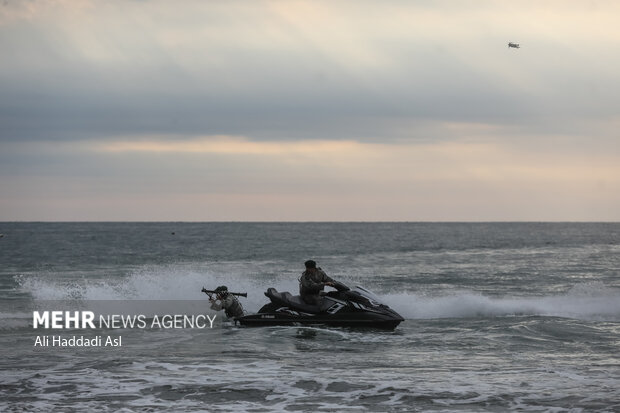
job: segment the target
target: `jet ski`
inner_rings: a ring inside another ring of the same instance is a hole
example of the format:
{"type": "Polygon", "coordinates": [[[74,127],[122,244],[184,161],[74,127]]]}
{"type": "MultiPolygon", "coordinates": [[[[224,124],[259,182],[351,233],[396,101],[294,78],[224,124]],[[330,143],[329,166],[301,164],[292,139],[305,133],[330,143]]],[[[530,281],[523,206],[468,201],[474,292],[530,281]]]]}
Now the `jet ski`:
{"type": "Polygon", "coordinates": [[[298,294],[294,296],[288,292],[279,292],[274,288],[270,288],[264,293],[271,301],[265,305],[255,314],[235,318],[235,321],[244,326],[302,325],[322,325],[348,327],[367,327],[393,330],[405,319],[385,304],[375,295],[363,287],[357,286],[352,289],[337,281],[334,286],[337,291],[331,291],[324,294],[318,304],[314,305],[305,303],[298,294]]]}

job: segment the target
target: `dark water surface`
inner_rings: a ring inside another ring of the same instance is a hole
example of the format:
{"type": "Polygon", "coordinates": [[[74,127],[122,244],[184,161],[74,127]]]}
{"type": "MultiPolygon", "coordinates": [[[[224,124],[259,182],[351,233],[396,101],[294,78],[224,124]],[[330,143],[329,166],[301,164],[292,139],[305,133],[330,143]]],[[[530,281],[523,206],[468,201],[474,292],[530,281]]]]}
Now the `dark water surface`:
{"type": "Polygon", "coordinates": [[[620,223],[75,223],[0,223],[0,366],[0,411],[301,411],[496,411],[620,412],[620,223]],[[267,300],[262,293],[269,287],[295,292],[304,260],[314,258],[331,277],[370,288],[407,319],[394,332],[314,327],[240,328],[218,318],[213,329],[124,329],[93,331],[32,329],[32,311],[58,301],[78,310],[87,302],[125,307],[141,301],[155,305],[158,312],[183,311],[188,307],[213,315],[200,288],[222,285],[250,294],[242,302],[246,310],[254,313],[267,300]],[[123,336],[122,347],[62,348],[33,346],[37,335],[88,336],[123,336]]]}

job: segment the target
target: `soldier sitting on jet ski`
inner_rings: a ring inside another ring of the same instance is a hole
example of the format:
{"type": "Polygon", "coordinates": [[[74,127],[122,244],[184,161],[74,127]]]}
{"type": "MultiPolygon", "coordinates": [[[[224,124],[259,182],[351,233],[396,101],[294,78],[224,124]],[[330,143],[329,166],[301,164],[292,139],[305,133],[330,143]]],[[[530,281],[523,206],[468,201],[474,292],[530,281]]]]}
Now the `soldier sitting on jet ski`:
{"type": "Polygon", "coordinates": [[[304,263],[306,269],[302,274],[299,280],[300,284],[300,295],[303,301],[308,304],[315,305],[322,301],[320,296],[325,286],[335,286],[335,281],[331,278],[320,268],[316,268],[316,262],[312,260],[309,260],[304,263]]]}
{"type": "Polygon", "coordinates": [[[218,286],[214,291],[216,295],[216,298],[208,298],[211,303],[211,309],[218,311],[223,309],[227,317],[231,318],[236,317],[241,317],[245,314],[242,306],[238,299],[234,295],[229,293],[226,286],[218,286]]]}

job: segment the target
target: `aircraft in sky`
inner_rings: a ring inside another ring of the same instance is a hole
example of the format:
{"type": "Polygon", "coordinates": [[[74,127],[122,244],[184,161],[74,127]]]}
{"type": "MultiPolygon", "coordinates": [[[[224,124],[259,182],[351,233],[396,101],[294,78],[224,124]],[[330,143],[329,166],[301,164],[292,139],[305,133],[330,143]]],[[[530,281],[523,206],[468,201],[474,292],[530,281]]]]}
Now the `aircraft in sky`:
{"type": "Polygon", "coordinates": [[[509,49],[510,48],[520,48],[520,45],[516,43],[510,42],[508,44],[509,49]]]}

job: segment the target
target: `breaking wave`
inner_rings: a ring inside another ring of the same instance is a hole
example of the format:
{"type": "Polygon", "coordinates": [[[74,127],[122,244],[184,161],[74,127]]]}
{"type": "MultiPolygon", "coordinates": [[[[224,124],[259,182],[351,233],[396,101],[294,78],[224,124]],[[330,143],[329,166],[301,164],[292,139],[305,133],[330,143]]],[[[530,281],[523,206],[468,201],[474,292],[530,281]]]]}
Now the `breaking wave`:
{"type": "MultiPolygon", "coordinates": [[[[275,286],[280,291],[297,291],[297,280],[290,276],[267,280],[248,276],[246,270],[221,273],[175,266],[141,267],[125,277],[114,278],[58,280],[48,274],[17,277],[21,292],[30,294],[34,301],[65,300],[204,300],[206,305],[207,297],[200,291],[203,286],[214,287],[224,284],[234,291],[248,293],[248,297],[240,299],[247,312],[256,312],[267,300],[263,294],[267,287],[275,286]]],[[[472,291],[440,291],[431,295],[418,293],[398,293],[378,294],[383,300],[407,319],[465,318],[515,316],[547,316],[591,320],[620,320],[620,291],[608,288],[600,281],[576,285],[567,293],[539,296],[515,296],[491,297],[472,291]]],[[[14,314],[0,314],[0,318],[16,318],[14,314]]]]}
{"type": "Polygon", "coordinates": [[[620,291],[607,289],[602,283],[595,283],[576,284],[568,293],[555,295],[514,297],[489,297],[475,292],[467,291],[456,292],[443,295],[431,296],[412,294],[391,294],[384,296],[389,303],[406,318],[413,319],[493,317],[504,316],[541,316],[560,317],[587,320],[606,320],[611,321],[620,320],[620,291]]]}

